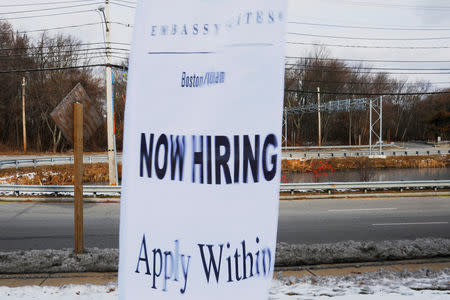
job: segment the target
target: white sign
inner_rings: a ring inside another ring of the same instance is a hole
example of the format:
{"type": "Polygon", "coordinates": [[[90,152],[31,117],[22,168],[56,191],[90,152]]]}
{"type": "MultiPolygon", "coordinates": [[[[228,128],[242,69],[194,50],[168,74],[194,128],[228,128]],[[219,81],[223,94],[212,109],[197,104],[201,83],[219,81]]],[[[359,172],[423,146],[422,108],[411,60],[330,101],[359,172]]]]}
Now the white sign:
{"type": "Polygon", "coordinates": [[[284,38],[286,11],[286,1],[274,0],[199,0],[183,1],[143,0],[138,3],[130,66],[125,117],[125,146],[123,160],[123,183],[121,204],[119,286],[120,299],[267,299],[274,267],[278,211],[284,64],[284,38]]]}

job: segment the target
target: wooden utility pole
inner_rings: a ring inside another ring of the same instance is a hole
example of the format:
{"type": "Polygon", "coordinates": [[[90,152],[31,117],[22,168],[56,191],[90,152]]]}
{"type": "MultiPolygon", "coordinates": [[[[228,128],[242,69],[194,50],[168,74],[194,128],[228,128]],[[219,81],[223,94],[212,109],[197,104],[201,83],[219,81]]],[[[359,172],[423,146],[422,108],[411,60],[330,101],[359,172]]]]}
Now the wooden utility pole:
{"type": "Polygon", "coordinates": [[[105,12],[104,16],[105,20],[106,36],[106,58],[107,64],[105,72],[106,84],[107,129],[108,158],[109,172],[109,185],[118,185],[117,178],[116,150],[115,141],[114,119],[113,96],[112,82],[111,57],[111,45],[110,38],[111,34],[110,29],[111,29],[110,16],[110,4],[109,0],[105,0],[105,12]]]}
{"type": "Polygon", "coordinates": [[[25,152],[27,151],[27,147],[26,128],[26,121],[25,102],[25,91],[26,79],[24,76],[22,79],[22,118],[23,136],[23,151],[25,152]]]}
{"type": "Polygon", "coordinates": [[[79,254],[84,252],[84,240],[83,217],[83,146],[83,105],[80,103],[74,103],[74,231],[75,253],[79,254]]]}
{"type": "Polygon", "coordinates": [[[349,145],[352,145],[352,124],[351,111],[349,108],[349,135],[348,139],[349,141],[349,145]]]}
{"type": "Polygon", "coordinates": [[[320,148],[321,144],[321,123],[320,106],[320,87],[317,87],[317,101],[318,109],[318,145],[320,148]]]}

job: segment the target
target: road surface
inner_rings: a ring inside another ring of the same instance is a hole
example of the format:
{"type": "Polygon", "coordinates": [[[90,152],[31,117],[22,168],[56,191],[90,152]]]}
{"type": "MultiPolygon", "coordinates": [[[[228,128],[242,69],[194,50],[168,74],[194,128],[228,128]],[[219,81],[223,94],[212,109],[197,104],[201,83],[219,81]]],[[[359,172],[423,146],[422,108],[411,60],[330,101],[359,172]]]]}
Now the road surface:
{"type": "MultiPolygon", "coordinates": [[[[431,237],[450,238],[450,197],[422,197],[424,198],[365,199],[280,201],[278,241],[297,244],[328,243],[350,240],[386,240],[413,239],[423,237],[431,237]]],[[[12,203],[0,203],[0,250],[29,249],[57,249],[73,247],[73,206],[68,204],[12,203]]],[[[85,204],[84,212],[85,222],[85,247],[118,248],[119,212],[119,204],[85,204]]]]}

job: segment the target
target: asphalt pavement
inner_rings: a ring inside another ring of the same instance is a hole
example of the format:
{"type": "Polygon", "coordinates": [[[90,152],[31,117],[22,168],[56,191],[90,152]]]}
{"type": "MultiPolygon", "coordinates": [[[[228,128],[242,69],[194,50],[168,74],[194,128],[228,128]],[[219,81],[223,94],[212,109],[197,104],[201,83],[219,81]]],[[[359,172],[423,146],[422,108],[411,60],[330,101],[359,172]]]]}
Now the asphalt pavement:
{"type": "MultiPolygon", "coordinates": [[[[297,244],[330,243],[351,240],[359,241],[368,240],[388,240],[411,239],[429,237],[450,238],[450,197],[373,198],[357,199],[337,199],[281,201],[280,206],[278,233],[278,241],[297,244]]],[[[73,247],[73,205],[65,203],[52,204],[46,203],[0,203],[0,250],[35,249],[60,249],[73,247]]],[[[85,247],[118,248],[119,214],[119,203],[90,203],[84,205],[85,247]]]]}

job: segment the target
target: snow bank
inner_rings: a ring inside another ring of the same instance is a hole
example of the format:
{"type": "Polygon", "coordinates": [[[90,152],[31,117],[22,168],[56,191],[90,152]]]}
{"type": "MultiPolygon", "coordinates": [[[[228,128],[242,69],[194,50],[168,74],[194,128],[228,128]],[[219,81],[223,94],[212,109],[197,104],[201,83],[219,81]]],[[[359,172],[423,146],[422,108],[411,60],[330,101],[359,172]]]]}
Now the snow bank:
{"type": "Polygon", "coordinates": [[[0,273],[8,274],[9,273],[42,273],[71,272],[102,272],[117,271],[118,255],[118,249],[106,249],[90,248],[83,254],[77,254],[73,253],[73,249],[53,250],[34,250],[6,252],[0,252],[0,273]]]}
{"type": "Polygon", "coordinates": [[[0,287],[0,299],[21,300],[37,299],[54,300],[107,300],[118,299],[117,283],[104,285],[64,285],[59,287],[43,286],[44,287],[36,286],[28,286],[16,288],[0,287]]]}
{"type": "MultiPolygon", "coordinates": [[[[450,239],[425,238],[425,239],[390,241],[372,241],[360,242],[350,241],[331,244],[299,245],[291,245],[282,242],[277,245],[276,266],[294,266],[335,263],[365,262],[410,259],[440,257],[450,256],[450,239]]],[[[72,249],[54,250],[39,250],[0,252],[0,273],[39,273],[46,272],[50,273],[61,272],[102,272],[117,271],[118,255],[118,249],[107,249],[89,248],[85,254],[74,254],[72,249]]]]}
{"type": "Polygon", "coordinates": [[[450,270],[434,271],[426,268],[415,272],[404,271],[400,273],[383,270],[378,272],[359,274],[352,274],[344,276],[321,276],[285,277],[279,273],[276,280],[273,281],[271,292],[271,299],[293,299],[292,295],[297,297],[295,299],[313,298],[316,299],[327,299],[331,297],[335,299],[366,299],[441,299],[448,298],[448,294],[450,289],[450,270]]]}
{"type": "MultiPolygon", "coordinates": [[[[429,300],[440,299],[447,299],[450,288],[450,270],[434,271],[425,269],[414,272],[405,271],[400,273],[384,271],[362,274],[355,274],[344,276],[319,276],[285,277],[280,273],[272,282],[271,290],[269,300],[297,299],[352,299],[399,299],[412,300],[425,299],[429,300]]],[[[117,282],[104,285],[63,285],[58,287],[38,286],[29,286],[16,288],[0,287],[0,299],[21,300],[41,299],[52,300],[86,300],[90,299],[103,300],[116,300],[118,296],[118,289],[117,282]]]]}
{"type": "Polygon", "coordinates": [[[410,240],[378,241],[350,241],[327,244],[297,245],[292,245],[285,243],[279,243],[277,246],[276,266],[295,266],[334,263],[361,262],[396,260],[439,257],[450,256],[450,239],[428,238],[420,238],[422,239],[410,240]]]}

